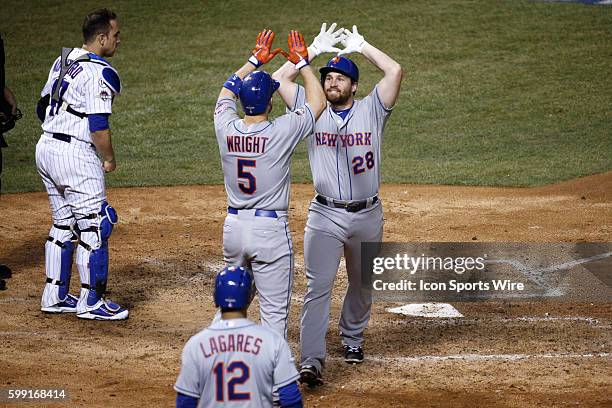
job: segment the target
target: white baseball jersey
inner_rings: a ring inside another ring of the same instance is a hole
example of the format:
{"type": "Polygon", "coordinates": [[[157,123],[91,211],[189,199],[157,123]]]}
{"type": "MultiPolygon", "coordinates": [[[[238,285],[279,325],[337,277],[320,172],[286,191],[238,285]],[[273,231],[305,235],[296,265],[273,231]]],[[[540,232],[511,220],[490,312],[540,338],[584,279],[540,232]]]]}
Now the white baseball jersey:
{"type": "Polygon", "coordinates": [[[299,376],[287,342],[279,335],[271,330],[258,325],[245,318],[218,321],[194,336],[188,341],[183,350],[181,371],[174,387],[177,392],[199,399],[198,407],[271,407],[273,402],[272,397],[273,388],[280,388],[297,380],[299,376]]]}
{"type": "Polygon", "coordinates": [[[229,206],[239,209],[287,210],[289,201],[291,154],[300,140],[312,133],[315,121],[311,108],[303,99],[298,108],[271,121],[266,121],[248,126],[238,117],[236,100],[228,98],[217,101],[214,118],[216,135],[220,151],[229,206]]]}
{"type": "MultiPolygon", "coordinates": [[[[392,110],[385,107],[378,94],[378,86],[371,93],[363,99],[355,101],[347,116],[343,119],[328,106],[316,122],[315,129],[307,143],[309,158],[315,189],[318,193],[333,199],[348,201],[365,199],[378,194],[381,178],[381,147],[385,125],[392,110]]],[[[305,97],[304,87],[298,85],[293,108],[304,103],[305,97]]]]}
{"type": "MultiPolygon", "coordinates": [[[[105,60],[91,53],[92,60],[88,62],[78,62],[72,65],[64,77],[60,87],[60,96],[63,102],[69,105],[77,112],[88,114],[112,114],[112,97],[121,91],[110,77],[118,77],[117,71],[105,60]]],[[[59,107],[53,102],[47,107],[45,120],[42,126],[43,130],[48,133],[60,133],[70,135],[81,141],[90,143],[91,139],[88,121],[87,117],[81,118],[59,107]]],[[[61,57],[58,57],[52,66],[46,83],[40,95],[53,94],[54,86],[60,74],[61,62],[61,57]]],[[[68,62],[88,52],[81,48],[76,48],[68,55],[68,62]]]]}

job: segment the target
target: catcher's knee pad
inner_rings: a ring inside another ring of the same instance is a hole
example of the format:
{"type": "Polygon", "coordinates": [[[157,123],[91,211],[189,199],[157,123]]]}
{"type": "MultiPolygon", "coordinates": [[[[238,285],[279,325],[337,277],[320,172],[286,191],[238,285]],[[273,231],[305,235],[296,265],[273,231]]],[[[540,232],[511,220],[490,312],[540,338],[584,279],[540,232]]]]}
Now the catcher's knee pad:
{"type": "Polygon", "coordinates": [[[114,226],[118,221],[118,216],[116,210],[105,201],[104,201],[102,205],[101,210],[99,214],[101,218],[100,221],[100,232],[101,240],[107,241],[111,234],[114,226]]]}
{"type": "Polygon", "coordinates": [[[55,304],[65,299],[69,291],[70,280],[72,267],[74,247],[74,242],[76,239],[76,235],[71,225],[60,225],[54,224],[51,230],[45,246],[46,260],[46,283],[52,286],[45,287],[45,292],[53,292],[44,294],[49,298],[45,303],[55,304]],[[57,287],[57,298],[55,295],[54,285],[57,287]]]}
{"type": "Polygon", "coordinates": [[[83,220],[89,221],[88,225],[81,229],[80,251],[84,250],[88,253],[78,258],[87,264],[86,269],[82,275],[82,288],[88,290],[87,299],[87,306],[94,306],[103,296],[106,291],[108,272],[108,240],[112,232],[114,224],[118,223],[118,217],[116,211],[106,202],[104,202],[100,212],[83,220]]]}

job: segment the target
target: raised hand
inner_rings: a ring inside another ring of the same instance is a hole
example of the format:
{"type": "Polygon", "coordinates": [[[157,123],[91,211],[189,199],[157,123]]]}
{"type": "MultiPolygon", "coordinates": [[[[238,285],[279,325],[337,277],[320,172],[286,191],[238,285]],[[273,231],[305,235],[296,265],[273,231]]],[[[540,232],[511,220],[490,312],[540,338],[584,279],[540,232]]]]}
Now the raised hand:
{"type": "Polygon", "coordinates": [[[307,65],[309,65],[308,55],[308,51],[303,36],[299,31],[291,30],[288,36],[288,41],[289,53],[287,57],[288,60],[295,64],[296,68],[298,70],[307,65]]]}
{"type": "Polygon", "coordinates": [[[338,56],[355,52],[361,53],[364,47],[367,43],[362,35],[359,34],[356,25],[353,25],[353,30],[352,32],[347,29],[344,29],[344,37],[341,42],[345,48],[337,54],[338,56]]]}
{"type": "Polygon", "coordinates": [[[309,48],[314,57],[326,52],[341,52],[341,49],[335,47],[336,44],[343,40],[345,36],[344,32],[344,28],[339,28],[338,30],[334,31],[337,25],[335,22],[327,30],[327,24],[323,23],[319,34],[315,38],[309,48]]]}
{"type": "Polygon", "coordinates": [[[279,53],[287,54],[279,48],[271,50],[273,41],[275,36],[274,32],[265,28],[263,31],[258,34],[255,47],[252,52],[249,62],[255,66],[256,68],[270,61],[279,53]]]}

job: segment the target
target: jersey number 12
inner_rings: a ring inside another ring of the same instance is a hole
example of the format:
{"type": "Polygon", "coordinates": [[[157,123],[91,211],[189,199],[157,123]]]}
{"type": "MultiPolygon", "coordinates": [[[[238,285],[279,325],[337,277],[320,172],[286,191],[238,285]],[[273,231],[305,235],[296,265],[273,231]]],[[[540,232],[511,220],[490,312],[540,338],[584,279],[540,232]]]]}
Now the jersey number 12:
{"type": "Polygon", "coordinates": [[[222,362],[217,363],[214,368],[214,372],[216,388],[216,401],[220,402],[225,401],[231,401],[250,400],[250,392],[242,392],[236,391],[235,387],[244,383],[249,380],[250,376],[249,366],[241,361],[234,361],[227,365],[227,366],[222,362]],[[229,381],[225,382],[225,373],[231,374],[235,374],[229,381]]]}

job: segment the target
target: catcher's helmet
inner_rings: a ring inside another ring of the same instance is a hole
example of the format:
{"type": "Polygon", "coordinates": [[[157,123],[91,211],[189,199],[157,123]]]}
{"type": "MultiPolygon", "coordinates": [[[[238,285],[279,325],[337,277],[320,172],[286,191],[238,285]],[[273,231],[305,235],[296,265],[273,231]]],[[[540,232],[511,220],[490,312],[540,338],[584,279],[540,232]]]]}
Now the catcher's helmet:
{"type": "Polygon", "coordinates": [[[355,82],[359,82],[359,72],[358,68],[354,62],[346,57],[342,57],[336,56],[329,60],[325,67],[320,68],[319,72],[321,73],[321,81],[325,81],[325,76],[330,72],[338,72],[351,78],[355,82]]]}
{"type": "Polygon", "coordinates": [[[271,78],[270,74],[264,71],[254,71],[245,77],[242,82],[239,92],[239,96],[244,113],[250,116],[261,114],[265,112],[274,92],[279,88],[280,84],[279,82],[271,78]]]}
{"type": "Polygon", "coordinates": [[[215,281],[214,300],[216,306],[222,309],[244,309],[248,307],[254,295],[254,282],[250,271],[246,268],[234,266],[225,267],[225,268],[217,274],[215,281]]]}

